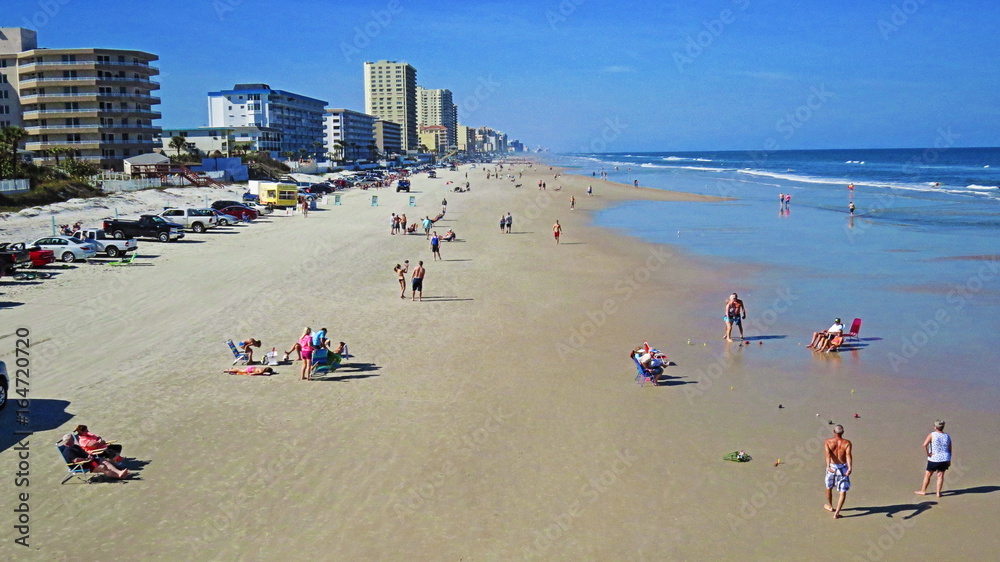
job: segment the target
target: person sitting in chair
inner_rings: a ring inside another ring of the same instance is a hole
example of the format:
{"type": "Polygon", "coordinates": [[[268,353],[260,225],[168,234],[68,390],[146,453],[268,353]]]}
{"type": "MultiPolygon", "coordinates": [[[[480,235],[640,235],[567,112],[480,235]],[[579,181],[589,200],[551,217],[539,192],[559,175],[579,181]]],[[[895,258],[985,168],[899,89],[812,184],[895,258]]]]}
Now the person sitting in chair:
{"type": "Polygon", "coordinates": [[[123,447],[121,444],[109,444],[99,436],[88,431],[87,425],[78,425],[74,431],[76,443],[88,453],[96,453],[98,456],[106,458],[116,463],[121,462],[121,454],[123,447]]]}
{"type": "Polygon", "coordinates": [[[644,369],[649,370],[659,367],[662,367],[662,360],[655,358],[651,352],[646,350],[644,346],[638,346],[629,354],[630,358],[635,358],[642,365],[644,369]]]}
{"type": "Polygon", "coordinates": [[[842,323],[840,318],[836,318],[833,325],[825,331],[819,332],[814,332],[813,338],[809,345],[805,346],[808,348],[812,348],[817,351],[825,351],[829,346],[830,340],[835,336],[839,336],[843,334],[845,327],[842,323]]]}
{"type": "Polygon", "coordinates": [[[73,434],[65,434],[57,443],[66,463],[82,463],[81,467],[91,472],[97,473],[118,479],[124,479],[129,477],[129,473],[128,469],[119,469],[107,459],[96,457],[92,455],[76,444],[75,439],[73,434]]]}

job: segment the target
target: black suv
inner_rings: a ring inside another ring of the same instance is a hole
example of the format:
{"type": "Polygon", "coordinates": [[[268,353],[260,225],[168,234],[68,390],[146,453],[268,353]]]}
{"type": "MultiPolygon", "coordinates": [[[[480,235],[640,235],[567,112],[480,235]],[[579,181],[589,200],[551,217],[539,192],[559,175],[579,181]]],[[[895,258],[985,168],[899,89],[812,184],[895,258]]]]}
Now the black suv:
{"type": "Polygon", "coordinates": [[[410,192],[410,180],[406,179],[399,179],[396,190],[397,193],[402,191],[410,192]]]}

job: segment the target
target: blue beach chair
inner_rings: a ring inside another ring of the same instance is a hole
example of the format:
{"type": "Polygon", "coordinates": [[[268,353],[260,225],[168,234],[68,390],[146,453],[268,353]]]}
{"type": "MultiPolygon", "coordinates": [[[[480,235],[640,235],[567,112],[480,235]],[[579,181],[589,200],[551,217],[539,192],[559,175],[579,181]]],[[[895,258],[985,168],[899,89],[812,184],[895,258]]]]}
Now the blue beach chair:
{"type": "Polygon", "coordinates": [[[64,484],[71,479],[75,477],[84,481],[85,483],[90,484],[95,474],[85,467],[91,461],[68,462],[63,455],[65,447],[61,445],[56,445],[60,460],[68,467],[68,473],[61,482],[60,485],[64,484]]]}
{"type": "Polygon", "coordinates": [[[238,350],[234,343],[232,339],[230,339],[225,341],[232,353],[234,358],[233,365],[239,364],[244,365],[248,364],[249,360],[247,354],[238,350]]]}
{"type": "Polygon", "coordinates": [[[637,368],[636,383],[640,385],[640,387],[644,386],[644,383],[648,381],[653,383],[654,385],[658,385],[658,377],[664,370],[660,367],[654,367],[650,369],[646,369],[634,355],[632,358],[637,368]]]}

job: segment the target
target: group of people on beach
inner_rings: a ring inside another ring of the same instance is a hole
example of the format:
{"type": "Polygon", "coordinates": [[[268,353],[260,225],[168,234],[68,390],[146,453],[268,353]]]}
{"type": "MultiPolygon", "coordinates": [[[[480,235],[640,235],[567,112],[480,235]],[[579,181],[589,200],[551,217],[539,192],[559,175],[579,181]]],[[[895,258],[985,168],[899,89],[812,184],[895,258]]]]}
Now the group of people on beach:
{"type": "Polygon", "coordinates": [[[86,425],[78,425],[73,432],[64,435],[56,442],[59,450],[67,464],[76,466],[91,472],[101,474],[116,479],[127,479],[130,475],[130,471],[123,466],[122,445],[107,441],[90,431],[86,425]]]}
{"type": "MultiPolygon", "coordinates": [[[[825,479],[826,497],[825,510],[832,513],[835,519],[840,518],[847,494],[851,487],[850,477],[853,471],[852,442],[843,438],[844,426],[837,423],[833,429],[834,436],[826,440],[824,444],[826,471],[825,479]],[[838,491],[838,498],[835,506],[833,500],[833,490],[838,491]]],[[[922,445],[927,460],[921,488],[913,493],[921,496],[926,495],[931,478],[936,475],[936,496],[941,499],[944,483],[945,473],[950,467],[954,450],[953,441],[950,435],[944,432],[945,422],[937,419],[934,423],[934,429],[926,437],[922,445]]]]}
{"type": "MultiPolygon", "coordinates": [[[[423,282],[426,272],[423,261],[418,261],[418,265],[413,270],[411,274],[411,301],[422,301],[422,296],[423,282]]],[[[406,275],[409,269],[409,260],[405,260],[402,265],[398,264],[394,267],[394,271],[401,289],[400,298],[405,300],[406,282],[406,275]]]]}
{"type": "MultiPolygon", "coordinates": [[[[310,327],[306,327],[302,335],[291,347],[288,351],[284,351],[281,362],[289,362],[292,352],[297,355],[297,361],[302,361],[301,380],[307,380],[312,366],[312,360],[314,352],[321,349],[331,350],[333,354],[338,355],[342,353],[346,342],[341,342],[334,348],[330,348],[330,342],[327,336],[328,330],[324,327],[313,333],[310,327]]],[[[247,361],[247,367],[234,367],[223,371],[229,374],[246,375],[268,375],[273,373],[273,368],[255,365],[254,354],[254,348],[260,348],[262,344],[260,339],[251,337],[240,341],[239,350],[246,355],[247,361]]],[[[271,353],[276,353],[276,349],[273,348],[271,353]]]]}

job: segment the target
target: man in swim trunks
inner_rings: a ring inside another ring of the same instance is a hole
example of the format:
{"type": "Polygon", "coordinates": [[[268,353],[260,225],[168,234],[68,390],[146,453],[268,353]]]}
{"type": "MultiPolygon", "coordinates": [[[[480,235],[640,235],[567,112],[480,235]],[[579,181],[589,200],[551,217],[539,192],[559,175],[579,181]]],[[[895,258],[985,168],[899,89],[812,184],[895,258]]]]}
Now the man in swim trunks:
{"type": "Polygon", "coordinates": [[[814,332],[813,338],[809,345],[805,346],[808,348],[813,348],[817,351],[822,351],[826,349],[833,336],[837,336],[842,334],[845,328],[840,318],[836,318],[833,325],[825,331],[821,332],[814,332]]]}
{"type": "Polygon", "coordinates": [[[741,341],[744,339],[744,335],[741,320],[747,318],[743,301],[739,299],[737,293],[732,293],[726,303],[724,321],[725,319],[726,327],[724,339],[729,342],[733,342],[731,334],[734,323],[739,329],[741,341]]]}
{"type": "Polygon", "coordinates": [[[844,427],[839,424],[833,427],[834,436],[824,442],[825,458],[827,469],[825,480],[827,502],[824,506],[825,510],[832,512],[835,519],[840,518],[840,512],[844,504],[847,492],[850,488],[850,481],[849,477],[852,471],[853,462],[852,455],[852,445],[849,440],[843,439],[844,427]],[[835,487],[839,494],[837,505],[833,508],[832,492],[835,487]]]}
{"type": "Polygon", "coordinates": [[[553,233],[556,243],[559,244],[561,232],[562,228],[557,219],[553,227],[553,233]]]}
{"type": "Polygon", "coordinates": [[[422,261],[418,261],[418,265],[413,271],[411,281],[412,281],[411,294],[411,301],[416,300],[422,301],[422,282],[425,275],[425,269],[422,261]]]}

